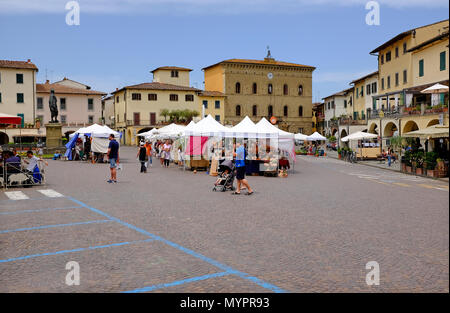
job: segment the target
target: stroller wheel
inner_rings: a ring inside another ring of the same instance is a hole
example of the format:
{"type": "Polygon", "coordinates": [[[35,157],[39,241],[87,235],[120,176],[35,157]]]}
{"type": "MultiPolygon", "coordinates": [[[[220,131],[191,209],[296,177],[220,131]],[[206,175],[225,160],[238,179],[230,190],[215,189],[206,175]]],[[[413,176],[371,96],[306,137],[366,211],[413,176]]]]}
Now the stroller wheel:
{"type": "Polygon", "coordinates": [[[216,191],[216,187],[215,186],[212,190],[212,191],[216,191]]]}

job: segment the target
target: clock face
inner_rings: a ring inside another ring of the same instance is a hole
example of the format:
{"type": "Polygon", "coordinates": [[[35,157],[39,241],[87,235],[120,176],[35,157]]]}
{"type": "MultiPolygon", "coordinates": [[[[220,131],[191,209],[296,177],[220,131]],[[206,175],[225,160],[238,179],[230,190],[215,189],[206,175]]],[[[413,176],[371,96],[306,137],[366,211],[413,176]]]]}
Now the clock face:
{"type": "Polygon", "coordinates": [[[270,79],[274,78],[273,77],[273,72],[272,74],[271,72],[267,74],[267,77],[270,79]]]}

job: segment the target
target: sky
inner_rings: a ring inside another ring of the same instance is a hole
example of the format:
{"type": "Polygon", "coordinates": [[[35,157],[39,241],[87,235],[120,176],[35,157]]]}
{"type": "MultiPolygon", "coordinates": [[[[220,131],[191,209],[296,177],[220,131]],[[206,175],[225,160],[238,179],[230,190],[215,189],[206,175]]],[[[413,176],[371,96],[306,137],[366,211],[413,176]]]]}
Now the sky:
{"type": "Polygon", "coordinates": [[[313,74],[313,101],[317,102],[324,97],[349,87],[350,81],[377,70],[377,59],[369,52],[403,31],[449,18],[447,0],[379,0],[380,25],[367,25],[365,16],[372,11],[366,4],[374,1],[356,0],[132,0],[77,0],[80,10],[79,25],[67,25],[66,16],[73,6],[66,10],[67,0],[0,0],[0,59],[23,60],[31,59],[39,68],[37,81],[43,83],[48,78],[52,83],[65,77],[90,85],[92,89],[108,92],[124,86],[152,81],[150,71],[161,66],[181,66],[191,68],[191,86],[203,89],[203,68],[229,58],[264,59],[269,45],[273,57],[277,60],[315,66],[313,74]]]}

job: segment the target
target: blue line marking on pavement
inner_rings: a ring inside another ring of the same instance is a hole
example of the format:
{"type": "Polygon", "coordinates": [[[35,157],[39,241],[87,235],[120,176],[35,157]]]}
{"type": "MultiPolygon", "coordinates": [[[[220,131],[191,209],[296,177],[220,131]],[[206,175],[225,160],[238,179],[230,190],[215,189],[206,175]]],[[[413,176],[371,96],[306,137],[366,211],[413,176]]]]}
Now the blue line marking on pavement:
{"type": "Polygon", "coordinates": [[[200,276],[172,282],[170,283],[165,283],[136,289],[128,291],[124,291],[123,293],[138,293],[147,292],[159,289],[176,286],[182,285],[188,283],[200,281],[212,278],[218,277],[222,277],[231,274],[228,272],[219,272],[221,273],[217,273],[200,276]]]}
{"type": "Polygon", "coordinates": [[[135,226],[122,221],[119,219],[111,216],[82,202],[71,197],[66,197],[69,199],[78,204],[110,219],[118,223],[150,237],[155,240],[157,240],[167,244],[190,255],[210,264],[219,268],[230,274],[232,274],[244,279],[249,280],[253,282],[258,285],[277,293],[282,293],[287,291],[263,281],[257,278],[236,270],[219,262],[177,244],[161,237],[150,233],[142,229],[135,226]]]}
{"type": "Polygon", "coordinates": [[[70,206],[72,207],[53,208],[40,209],[30,210],[15,211],[7,212],[0,212],[0,215],[8,215],[15,214],[30,213],[41,212],[45,211],[60,210],[65,210],[81,208],[83,207],[74,206],[70,206]]]}
{"type": "Polygon", "coordinates": [[[92,250],[104,248],[123,246],[125,245],[141,243],[155,241],[152,239],[148,239],[144,240],[134,241],[129,242],[125,242],[109,244],[105,245],[93,246],[86,248],[81,248],[69,250],[65,250],[47,253],[36,254],[19,257],[8,259],[0,260],[0,263],[3,263],[27,259],[42,256],[47,256],[64,254],[68,253],[84,251],[88,250],[92,250]]]}
{"type": "MultiPolygon", "coordinates": [[[[64,196],[61,196],[63,197],[41,197],[25,199],[21,199],[21,201],[26,200],[43,200],[47,200],[64,199],[68,197],[64,196]]],[[[16,202],[19,200],[7,199],[3,199],[5,200],[0,200],[0,205],[2,205],[2,202],[16,202]]]]}
{"type": "Polygon", "coordinates": [[[0,234],[14,232],[32,230],[44,229],[49,228],[62,227],[71,226],[88,224],[99,223],[104,223],[111,222],[111,220],[95,220],[93,221],[81,222],[65,224],[48,225],[35,227],[23,228],[8,230],[6,230],[0,231],[0,234]]]}

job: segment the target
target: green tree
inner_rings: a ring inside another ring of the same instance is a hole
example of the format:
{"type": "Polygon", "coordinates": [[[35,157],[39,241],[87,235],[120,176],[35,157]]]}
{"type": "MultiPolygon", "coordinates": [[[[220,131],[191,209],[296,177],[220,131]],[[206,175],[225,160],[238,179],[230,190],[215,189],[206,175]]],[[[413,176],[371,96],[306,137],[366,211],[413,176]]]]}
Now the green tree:
{"type": "Polygon", "coordinates": [[[163,109],[160,111],[160,115],[164,117],[166,123],[167,120],[167,117],[170,116],[170,113],[168,109],[163,109]]]}

